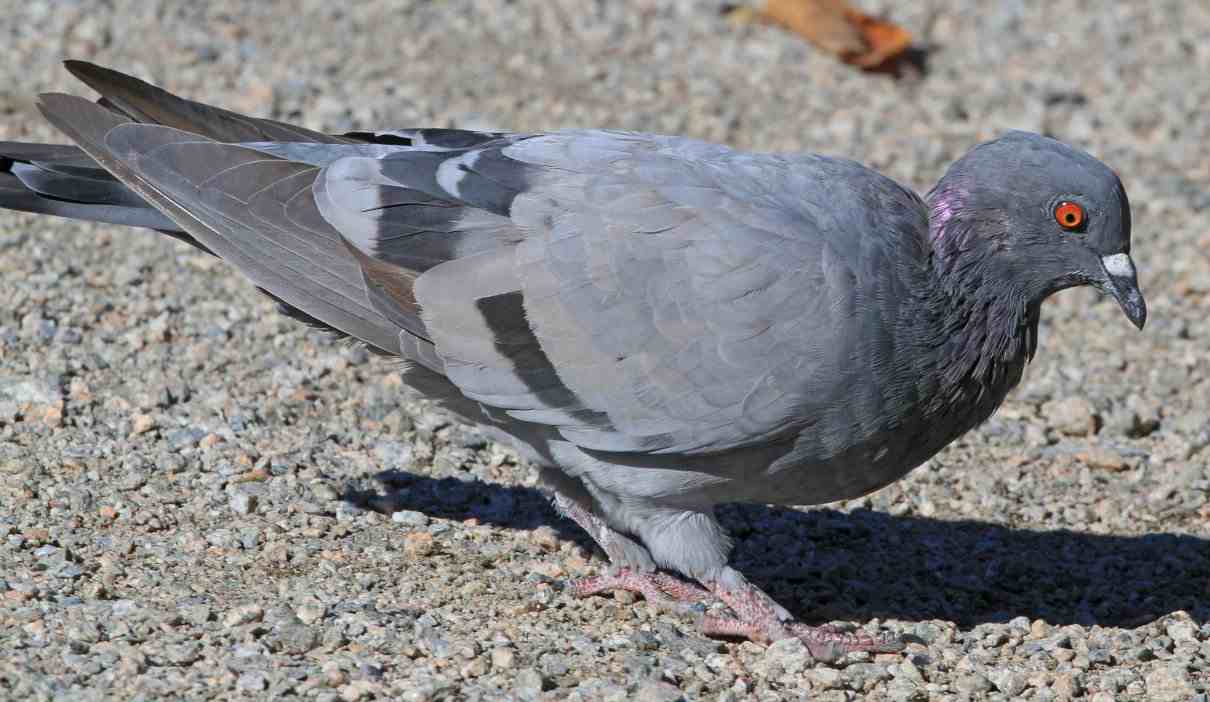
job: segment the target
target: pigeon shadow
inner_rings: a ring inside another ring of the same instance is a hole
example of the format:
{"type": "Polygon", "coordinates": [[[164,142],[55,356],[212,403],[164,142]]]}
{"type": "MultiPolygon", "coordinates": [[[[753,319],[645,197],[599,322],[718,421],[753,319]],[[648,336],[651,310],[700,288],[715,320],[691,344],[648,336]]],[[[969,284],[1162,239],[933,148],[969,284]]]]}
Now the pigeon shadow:
{"type": "MultiPolygon", "coordinates": [[[[846,513],[824,507],[807,511],[760,505],[725,505],[717,508],[720,521],[736,539],[732,564],[804,621],[891,619],[908,621],[949,620],[964,628],[1023,616],[1057,625],[1074,624],[1133,628],[1178,610],[1185,610],[1200,624],[1210,620],[1206,583],[1210,582],[1210,539],[1163,532],[1138,536],[1099,535],[1065,530],[1033,531],[973,520],[950,521],[861,510],[846,513]]],[[[561,537],[595,551],[589,536],[554,510],[544,492],[531,488],[387,471],[375,475],[385,491],[348,488],[342,498],[360,507],[386,513],[411,509],[439,519],[471,519],[509,529],[528,530],[547,524],[561,537]]]]}

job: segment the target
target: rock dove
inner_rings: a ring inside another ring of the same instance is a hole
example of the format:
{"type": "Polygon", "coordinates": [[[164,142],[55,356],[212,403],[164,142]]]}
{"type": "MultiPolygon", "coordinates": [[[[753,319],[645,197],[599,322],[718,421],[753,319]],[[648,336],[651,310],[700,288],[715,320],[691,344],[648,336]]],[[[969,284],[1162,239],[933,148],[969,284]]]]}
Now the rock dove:
{"type": "Polygon", "coordinates": [[[699,618],[705,633],[768,640],[798,636],[816,657],[901,648],[897,639],[803,624],[727,564],[731,541],[712,513],[719,503],[817,504],[861,496],[895,481],[995,412],[1035,352],[1041,302],[1056,290],[1088,284],[1114,297],[1131,322],[1141,329],[1147,314],[1130,255],[1131,210],[1120,178],[1094,157],[1047,137],[1017,131],[977,146],[952,165],[926,198],[853,161],[812,154],[748,153],[683,137],[590,129],[521,134],[443,129],[410,129],[330,135],[187,101],[127,75],[74,60],[66,68],[103,96],[97,102],[62,94],[42,94],[38,107],[76,146],[0,143],[0,207],[159,230],[222,258],[277,301],[285,314],[406,360],[406,382],[466,421],[483,427],[537,465],[558,509],[588,532],[613,563],[608,573],[573,584],[582,596],[622,587],[674,608],[709,599],[731,611],[699,618]]]}

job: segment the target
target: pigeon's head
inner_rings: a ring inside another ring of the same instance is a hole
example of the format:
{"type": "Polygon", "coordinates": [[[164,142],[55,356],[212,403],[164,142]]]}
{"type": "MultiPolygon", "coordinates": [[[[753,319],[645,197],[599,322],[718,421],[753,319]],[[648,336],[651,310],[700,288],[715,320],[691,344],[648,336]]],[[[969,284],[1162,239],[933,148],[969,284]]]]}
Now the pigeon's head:
{"type": "Polygon", "coordinates": [[[1089,284],[1114,297],[1132,323],[1141,330],[1146,319],[1146,305],[1137,283],[1134,264],[1130,257],[1131,213],[1126,193],[1116,173],[1091,155],[1039,134],[1015,131],[976,147],[953,164],[929,196],[931,237],[938,265],[944,270],[961,271],[977,259],[1034,304],[1060,289],[1089,284]]]}

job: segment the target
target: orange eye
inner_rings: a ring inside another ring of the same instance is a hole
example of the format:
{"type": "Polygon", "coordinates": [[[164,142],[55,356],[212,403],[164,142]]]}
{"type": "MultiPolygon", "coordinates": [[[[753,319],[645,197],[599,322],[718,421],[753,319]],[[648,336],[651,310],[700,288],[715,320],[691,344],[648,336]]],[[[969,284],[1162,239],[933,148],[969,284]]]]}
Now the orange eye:
{"type": "Polygon", "coordinates": [[[1059,225],[1068,230],[1074,230],[1082,226],[1085,220],[1085,213],[1083,208],[1078,204],[1068,201],[1064,201],[1057,206],[1054,212],[1054,216],[1059,225]]]}

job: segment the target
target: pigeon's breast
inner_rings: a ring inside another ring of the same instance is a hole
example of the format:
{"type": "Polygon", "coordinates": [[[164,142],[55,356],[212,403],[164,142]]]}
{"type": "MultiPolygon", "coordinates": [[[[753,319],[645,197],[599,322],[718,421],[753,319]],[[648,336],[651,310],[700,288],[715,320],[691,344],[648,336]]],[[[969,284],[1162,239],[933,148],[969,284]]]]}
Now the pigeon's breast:
{"type": "Polygon", "coordinates": [[[798,433],[793,442],[783,446],[781,455],[769,457],[768,467],[757,480],[745,485],[749,500],[785,504],[817,504],[859,497],[889,485],[925,462],[955,440],[990,417],[1021,378],[1026,360],[1023,356],[1006,360],[994,375],[994,383],[985,378],[968,377],[958,386],[937,390],[947,398],[942,402],[935,396],[920,397],[892,408],[884,407],[877,423],[855,424],[844,413],[838,413],[833,424],[816,423],[798,433]]]}

